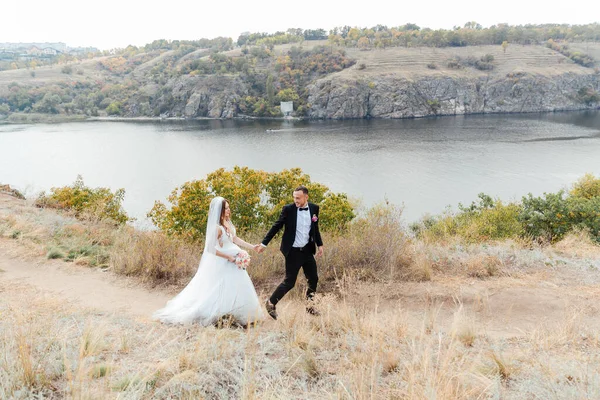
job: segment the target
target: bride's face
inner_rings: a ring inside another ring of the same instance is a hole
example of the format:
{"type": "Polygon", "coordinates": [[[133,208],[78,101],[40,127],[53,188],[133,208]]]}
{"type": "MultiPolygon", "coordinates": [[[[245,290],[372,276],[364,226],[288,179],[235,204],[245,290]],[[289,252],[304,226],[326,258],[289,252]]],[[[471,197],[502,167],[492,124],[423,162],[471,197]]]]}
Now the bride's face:
{"type": "Polygon", "coordinates": [[[225,207],[225,211],[224,216],[226,220],[230,220],[231,212],[230,207],[228,202],[226,202],[225,207]]]}

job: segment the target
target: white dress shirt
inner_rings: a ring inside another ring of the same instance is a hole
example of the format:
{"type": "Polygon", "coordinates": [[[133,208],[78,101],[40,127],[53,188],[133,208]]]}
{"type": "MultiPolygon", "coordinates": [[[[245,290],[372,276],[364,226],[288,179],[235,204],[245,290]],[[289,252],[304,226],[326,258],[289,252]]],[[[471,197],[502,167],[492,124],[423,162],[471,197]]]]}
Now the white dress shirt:
{"type": "MultiPolygon", "coordinates": [[[[311,227],[311,222],[310,207],[308,210],[302,211],[297,207],[297,219],[295,240],[292,246],[300,248],[307,245],[309,241],[309,235],[311,227]]],[[[307,208],[309,204],[307,204],[302,208],[307,208]]]]}

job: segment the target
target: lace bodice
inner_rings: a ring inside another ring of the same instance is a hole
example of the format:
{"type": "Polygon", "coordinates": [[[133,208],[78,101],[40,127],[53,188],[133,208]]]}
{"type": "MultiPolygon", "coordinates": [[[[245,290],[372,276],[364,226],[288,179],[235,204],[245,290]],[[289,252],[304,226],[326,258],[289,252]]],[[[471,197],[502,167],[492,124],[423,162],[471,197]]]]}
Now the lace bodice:
{"type": "Polygon", "coordinates": [[[235,250],[241,250],[233,241],[236,231],[232,224],[231,226],[229,234],[223,226],[219,225],[219,228],[222,232],[221,236],[218,241],[218,248],[220,251],[235,250]]]}

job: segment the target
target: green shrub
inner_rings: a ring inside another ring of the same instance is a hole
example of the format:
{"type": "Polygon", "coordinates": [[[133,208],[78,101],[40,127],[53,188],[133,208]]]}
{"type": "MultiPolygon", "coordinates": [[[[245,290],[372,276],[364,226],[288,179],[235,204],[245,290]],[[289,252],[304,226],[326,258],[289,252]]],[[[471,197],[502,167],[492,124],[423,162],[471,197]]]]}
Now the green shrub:
{"type": "Polygon", "coordinates": [[[591,174],[587,174],[574,184],[569,194],[562,190],[556,193],[546,193],[536,197],[531,194],[523,197],[521,203],[504,203],[480,192],[478,196],[479,200],[466,207],[459,203],[459,212],[454,213],[449,211],[437,216],[427,216],[410,226],[414,234],[426,240],[437,241],[458,237],[468,242],[477,242],[513,238],[537,239],[547,242],[554,242],[563,238],[568,232],[580,230],[589,232],[591,238],[600,242],[600,181],[591,174]]]}
{"type": "Polygon", "coordinates": [[[569,229],[567,218],[568,212],[568,207],[564,190],[554,193],[544,193],[543,196],[535,197],[530,193],[522,199],[523,209],[518,219],[522,222],[526,234],[531,237],[544,239],[550,242],[560,239],[569,229]]]}
{"type": "MultiPolygon", "coordinates": [[[[575,229],[581,229],[588,230],[593,240],[600,241],[600,197],[569,196],[562,190],[556,193],[545,193],[539,197],[534,197],[530,194],[523,198],[523,208],[519,218],[527,235],[534,238],[541,238],[551,242],[562,239],[566,233],[575,229]]],[[[580,184],[589,180],[583,178],[574,188],[575,193],[581,193],[580,189],[586,185],[580,184]]]]}
{"type": "Polygon", "coordinates": [[[425,217],[420,223],[414,224],[411,228],[418,236],[432,240],[446,240],[452,237],[459,237],[469,242],[482,242],[490,240],[498,240],[517,237],[523,234],[522,227],[518,219],[521,210],[519,205],[514,203],[505,204],[501,201],[484,194],[480,192],[478,202],[473,202],[468,208],[459,203],[459,212],[455,213],[448,212],[436,217],[425,217]]]}
{"type": "Polygon", "coordinates": [[[591,238],[600,243],[600,196],[590,198],[574,197],[570,197],[567,202],[568,206],[568,214],[567,219],[570,231],[577,230],[583,230],[589,232],[591,238]]]}
{"type": "Polygon", "coordinates": [[[469,211],[464,211],[458,218],[458,234],[471,242],[480,242],[488,240],[496,240],[519,237],[523,232],[522,227],[518,219],[521,209],[520,205],[513,203],[504,204],[501,200],[493,200],[488,196],[483,194],[479,194],[480,202],[477,206],[473,203],[469,211]]]}
{"type": "Polygon", "coordinates": [[[206,179],[187,182],[172,192],[168,199],[171,204],[170,210],[161,202],[157,201],[148,216],[159,229],[169,235],[174,235],[193,242],[202,239],[205,233],[206,220],[210,201],[216,196],[221,196],[229,200],[232,211],[232,221],[240,232],[262,229],[275,222],[283,206],[292,201],[292,192],[299,185],[304,184],[309,190],[309,200],[321,206],[320,227],[325,230],[343,229],[354,217],[354,213],[345,194],[332,193],[325,185],[314,182],[298,168],[273,173],[236,166],[231,172],[221,168],[208,175],[206,179]]]}
{"type": "Polygon", "coordinates": [[[79,175],[72,186],[68,186],[56,188],[51,188],[51,194],[41,193],[36,202],[36,206],[43,208],[53,208],[73,211],[78,218],[87,217],[92,217],[100,219],[110,219],[121,225],[131,220],[123,209],[122,204],[125,193],[125,189],[119,189],[113,193],[107,188],[90,188],[84,185],[83,178],[79,175]]]}
{"type": "Polygon", "coordinates": [[[600,197],[600,178],[595,178],[594,174],[586,174],[575,183],[570,191],[570,195],[574,197],[578,197],[588,199],[595,197],[600,197]]]}

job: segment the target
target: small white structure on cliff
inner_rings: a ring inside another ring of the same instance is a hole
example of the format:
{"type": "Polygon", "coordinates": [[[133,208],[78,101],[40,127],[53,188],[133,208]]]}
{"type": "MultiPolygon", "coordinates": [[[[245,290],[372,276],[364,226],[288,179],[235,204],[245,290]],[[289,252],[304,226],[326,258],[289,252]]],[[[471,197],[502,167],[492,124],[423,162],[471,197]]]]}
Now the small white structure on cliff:
{"type": "Polygon", "coordinates": [[[289,101],[287,102],[280,102],[280,109],[284,116],[289,116],[293,111],[293,101],[289,101]]]}

